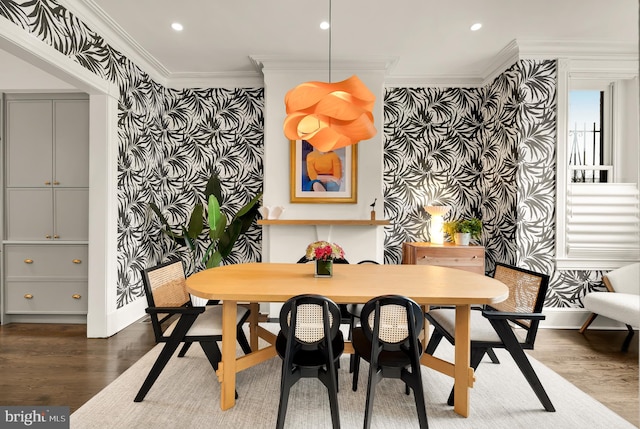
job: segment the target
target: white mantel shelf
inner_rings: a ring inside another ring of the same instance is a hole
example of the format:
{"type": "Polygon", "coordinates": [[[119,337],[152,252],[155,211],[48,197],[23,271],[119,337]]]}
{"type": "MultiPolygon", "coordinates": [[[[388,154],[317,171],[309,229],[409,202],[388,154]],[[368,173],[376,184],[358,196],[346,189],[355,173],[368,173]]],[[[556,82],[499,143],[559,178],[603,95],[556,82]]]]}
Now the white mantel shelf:
{"type": "Polygon", "coordinates": [[[260,219],[256,222],[260,225],[336,225],[359,226],[382,226],[391,224],[389,220],[361,220],[339,219],[331,220],[323,219],[319,220],[297,219],[260,219]]]}

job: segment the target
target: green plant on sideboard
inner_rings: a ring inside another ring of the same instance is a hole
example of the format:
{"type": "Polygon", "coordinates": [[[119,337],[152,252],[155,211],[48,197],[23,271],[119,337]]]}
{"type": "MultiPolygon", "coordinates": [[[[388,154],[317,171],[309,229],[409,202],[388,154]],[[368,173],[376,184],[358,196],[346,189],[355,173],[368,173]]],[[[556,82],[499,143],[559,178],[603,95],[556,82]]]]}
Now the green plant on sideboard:
{"type": "Polygon", "coordinates": [[[470,219],[456,220],[444,222],[442,227],[443,231],[449,235],[452,239],[456,233],[469,233],[471,237],[475,239],[479,238],[482,230],[482,224],[480,220],[476,218],[472,218],[470,219]]]}
{"type": "Polygon", "coordinates": [[[186,225],[170,226],[168,222],[156,204],[149,203],[150,207],[160,220],[162,224],[161,231],[179,245],[189,248],[195,266],[202,264],[207,268],[217,267],[230,254],[237,239],[248,230],[258,214],[258,203],[263,193],[255,196],[234,215],[229,222],[226,215],[221,211],[222,197],[222,188],[218,177],[214,172],[207,183],[204,195],[207,202],[207,223],[204,222],[204,206],[198,202],[194,207],[186,225]],[[198,256],[198,241],[206,226],[209,228],[207,236],[210,240],[202,256],[198,256]]]}

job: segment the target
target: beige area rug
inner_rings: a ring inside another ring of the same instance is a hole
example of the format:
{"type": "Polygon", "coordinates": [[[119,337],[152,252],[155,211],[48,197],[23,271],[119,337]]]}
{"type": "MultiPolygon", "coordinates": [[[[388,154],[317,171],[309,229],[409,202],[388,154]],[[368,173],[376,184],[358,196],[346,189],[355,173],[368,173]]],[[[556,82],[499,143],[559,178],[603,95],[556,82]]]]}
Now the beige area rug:
{"type": "MultiPolygon", "coordinates": [[[[219,384],[200,347],[194,345],[184,358],[173,357],[142,403],[132,401],[162,346],[157,346],[113,382],[71,415],[71,429],[104,428],[193,428],[255,429],[275,427],[277,415],[281,360],[277,357],[237,374],[238,399],[234,408],[223,412],[219,406],[219,384]]],[[[557,411],[553,413],[546,412],[509,355],[503,350],[495,350],[502,364],[493,364],[486,358],[478,368],[475,385],[470,394],[470,415],[467,419],[455,414],[446,402],[453,380],[424,366],[422,372],[430,428],[443,429],[517,429],[571,429],[575,428],[612,429],[636,428],[628,422],[537,361],[530,359],[557,411]]],[[[302,379],[292,389],[285,424],[285,428],[332,428],[326,388],[316,379],[302,379]]],[[[400,381],[384,379],[377,387],[372,428],[398,429],[417,428],[418,424],[413,395],[407,396],[400,381]]],[[[358,392],[351,391],[352,376],[348,372],[349,355],[343,355],[339,372],[339,401],[341,428],[359,428],[363,425],[368,365],[362,361],[358,392]]],[[[438,349],[439,357],[450,358],[454,349],[443,341],[438,349]]]]}

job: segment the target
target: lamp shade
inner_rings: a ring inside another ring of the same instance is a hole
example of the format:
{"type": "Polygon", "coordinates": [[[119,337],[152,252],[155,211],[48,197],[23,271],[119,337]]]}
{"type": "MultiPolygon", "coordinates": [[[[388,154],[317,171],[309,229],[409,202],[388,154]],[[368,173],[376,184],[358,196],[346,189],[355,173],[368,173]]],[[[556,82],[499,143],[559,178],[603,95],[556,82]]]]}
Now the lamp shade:
{"type": "Polygon", "coordinates": [[[431,215],[431,219],[429,235],[430,235],[430,241],[435,244],[444,244],[444,238],[442,229],[443,223],[443,216],[448,213],[451,208],[450,206],[424,206],[425,211],[431,215]]]}
{"type": "Polygon", "coordinates": [[[309,82],[303,83],[290,90],[285,97],[285,103],[287,116],[284,123],[284,135],[291,140],[305,140],[320,151],[326,152],[355,144],[362,140],[374,137],[377,131],[373,124],[373,116],[372,111],[375,101],[375,97],[356,75],[343,81],[334,83],[316,82],[309,82]]]}

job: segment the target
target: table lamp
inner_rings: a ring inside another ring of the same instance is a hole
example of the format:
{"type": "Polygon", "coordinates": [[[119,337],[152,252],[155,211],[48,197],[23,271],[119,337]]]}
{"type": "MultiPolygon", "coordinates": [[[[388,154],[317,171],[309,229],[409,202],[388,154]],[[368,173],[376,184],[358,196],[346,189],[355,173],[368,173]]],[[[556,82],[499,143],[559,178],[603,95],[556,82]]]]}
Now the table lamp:
{"type": "Polygon", "coordinates": [[[431,215],[430,228],[429,232],[430,238],[431,243],[438,244],[444,244],[444,237],[442,229],[443,223],[443,216],[448,213],[451,208],[450,206],[432,206],[428,205],[424,207],[425,211],[431,215]]]}

